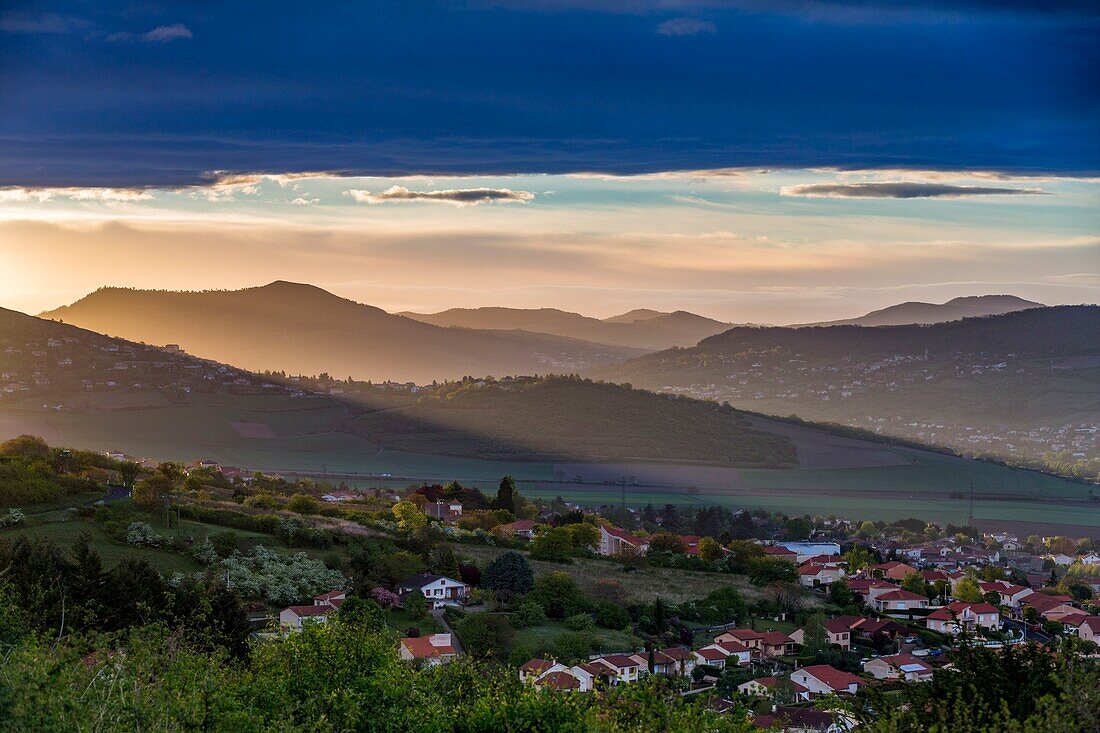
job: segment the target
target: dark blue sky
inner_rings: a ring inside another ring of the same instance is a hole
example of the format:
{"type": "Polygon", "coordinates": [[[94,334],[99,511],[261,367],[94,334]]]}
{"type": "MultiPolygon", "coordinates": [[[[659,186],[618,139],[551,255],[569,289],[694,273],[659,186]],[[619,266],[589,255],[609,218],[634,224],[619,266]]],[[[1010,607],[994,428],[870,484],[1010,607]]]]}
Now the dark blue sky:
{"type": "Polygon", "coordinates": [[[605,171],[620,173],[730,166],[969,169],[1095,176],[1100,169],[1100,14],[1095,3],[800,2],[736,0],[555,0],[323,3],[242,2],[17,2],[0,5],[0,185],[172,185],[199,181],[207,171],[337,171],[375,174],[605,171]]]}

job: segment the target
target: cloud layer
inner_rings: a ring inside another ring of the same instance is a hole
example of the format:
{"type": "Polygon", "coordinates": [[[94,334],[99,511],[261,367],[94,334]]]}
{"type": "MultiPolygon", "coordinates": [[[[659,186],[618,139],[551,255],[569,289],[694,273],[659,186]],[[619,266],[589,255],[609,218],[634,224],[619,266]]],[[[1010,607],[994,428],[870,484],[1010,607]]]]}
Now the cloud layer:
{"type": "Polygon", "coordinates": [[[1000,195],[1046,195],[1041,189],[1031,188],[1024,189],[980,186],[969,186],[922,182],[872,182],[847,184],[831,183],[806,184],[782,187],[781,195],[822,198],[878,198],[901,199],[928,198],[957,198],[975,196],[1000,195]]]}
{"type": "Polygon", "coordinates": [[[456,206],[475,206],[483,203],[498,202],[502,203],[513,202],[526,202],[534,199],[534,194],[527,191],[516,191],[506,188],[477,188],[422,191],[414,191],[402,186],[396,185],[374,195],[369,190],[353,189],[344,192],[355,200],[363,203],[376,204],[391,202],[426,201],[434,201],[446,203],[456,206]]]}
{"type": "Polygon", "coordinates": [[[657,26],[657,33],[668,36],[686,36],[704,33],[714,34],[717,30],[714,22],[688,17],[678,17],[664,21],[657,26]]]}

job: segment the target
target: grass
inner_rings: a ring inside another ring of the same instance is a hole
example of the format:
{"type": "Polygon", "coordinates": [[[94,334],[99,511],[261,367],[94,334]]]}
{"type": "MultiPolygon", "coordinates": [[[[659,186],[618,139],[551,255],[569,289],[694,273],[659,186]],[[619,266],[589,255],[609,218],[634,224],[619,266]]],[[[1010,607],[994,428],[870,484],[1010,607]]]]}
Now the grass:
{"type": "MultiPolygon", "coordinates": [[[[567,565],[528,559],[536,576],[555,571],[562,571],[572,576],[583,590],[591,592],[599,580],[612,580],[621,583],[629,601],[648,602],[660,596],[663,600],[678,603],[701,598],[716,588],[734,587],[747,599],[757,599],[762,590],[751,585],[745,576],[664,568],[644,567],[625,573],[623,565],[611,560],[580,558],[567,565]]],[[[484,565],[505,551],[500,548],[477,545],[454,545],[457,555],[476,560],[484,565]]]]}
{"type": "MultiPolygon", "coordinates": [[[[518,648],[537,650],[551,648],[556,638],[563,633],[574,633],[564,623],[550,621],[539,626],[516,629],[514,639],[514,646],[518,648]]],[[[612,630],[599,627],[594,627],[584,632],[596,639],[597,651],[603,653],[622,651],[633,651],[642,647],[644,642],[626,630],[612,630]]]]}
{"type": "Polygon", "coordinates": [[[419,619],[414,618],[402,608],[393,608],[387,612],[387,625],[400,636],[404,636],[407,629],[414,627],[419,629],[422,635],[441,632],[442,629],[436,618],[429,614],[419,619]]]}
{"type": "Polygon", "coordinates": [[[12,540],[22,536],[48,539],[65,548],[71,548],[83,532],[87,533],[91,547],[97,551],[106,566],[111,567],[126,559],[145,559],[163,573],[190,572],[200,569],[200,565],[190,558],[170,551],[151,548],[137,547],[116,542],[102,529],[91,521],[70,515],[66,518],[61,516],[42,523],[33,523],[17,528],[0,530],[0,538],[12,540]]]}

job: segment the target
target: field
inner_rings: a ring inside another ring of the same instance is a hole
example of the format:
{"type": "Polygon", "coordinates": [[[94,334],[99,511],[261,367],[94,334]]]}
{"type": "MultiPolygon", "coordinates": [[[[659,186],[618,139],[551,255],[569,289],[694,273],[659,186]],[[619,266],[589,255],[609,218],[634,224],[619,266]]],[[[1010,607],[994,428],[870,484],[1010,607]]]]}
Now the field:
{"type": "MultiPolygon", "coordinates": [[[[561,633],[572,633],[563,623],[550,621],[539,626],[517,629],[514,638],[514,647],[528,649],[551,648],[552,643],[561,633]]],[[[595,627],[584,632],[596,638],[599,652],[606,653],[638,650],[644,645],[643,641],[627,631],[618,631],[595,627]]]]}
{"type": "MultiPolygon", "coordinates": [[[[650,602],[658,596],[667,601],[678,603],[699,598],[718,588],[734,587],[747,599],[759,598],[761,589],[749,584],[745,576],[649,567],[642,567],[627,572],[621,564],[609,560],[577,558],[571,565],[529,560],[536,576],[555,571],[562,571],[572,576],[584,591],[591,591],[599,580],[613,580],[621,584],[629,600],[636,602],[650,602]]],[[[453,546],[459,556],[476,560],[484,565],[505,551],[499,548],[464,544],[453,546]]]]}
{"type": "MultiPolygon", "coordinates": [[[[868,449],[868,466],[788,469],[744,469],[676,463],[564,463],[484,460],[386,450],[365,438],[340,431],[338,422],[347,415],[347,407],[329,398],[195,394],[190,405],[124,410],[53,411],[5,408],[0,414],[0,438],[30,431],[54,443],[100,450],[117,450],[158,460],[212,459],[228,465],[292,475],[326,476],[356,485],[398,488],[423,481],[441,482],[453,479],[484,489],[494,489],[502,474],[514,475],[523,494],[546,498],[561,497],[587,505],[621,502],[624,492],[627,505],[722,505],[727,507],[888,520],[913,516],[936,522],[966,523],[970,507],[970,491],[973,484],[973,515],[987,525],[1001,521],[1065,526],[1074,531],[1100,533],[1100,506],[1089,502],[1090,486],[1048,475],[886,445],[868,449]],[[274,437],[246,437],[232,423],[251,425],[248,434],[274,437]]],[[[851,462],[857,452],[849,450],[831,459],[833,466],[851,462]]],[[[830,465],[819,454],[811,465],[830,465]]]]}

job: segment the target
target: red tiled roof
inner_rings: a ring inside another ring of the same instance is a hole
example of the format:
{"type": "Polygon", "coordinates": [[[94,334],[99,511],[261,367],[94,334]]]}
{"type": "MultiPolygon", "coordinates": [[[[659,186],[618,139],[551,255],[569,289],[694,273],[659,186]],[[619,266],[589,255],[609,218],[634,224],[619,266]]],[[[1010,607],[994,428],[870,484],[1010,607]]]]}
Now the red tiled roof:
{"type": "Polygon", "coordinates": [[[333,590],[320,595],[314,596],[314,600],[323,601],[338,600],[346,595],[346,591],[337,590],[333,590]]]}
{"type": "Polygon", "coordinates": [[[762,636],[763,643],[771,646],[778,646],[793,643],[793,640],[785,633],[777,631],[772,631],[768,632],[765,632],[762,636]]]}
{"type": "Polygon", "coordinates": [[[1070,599],[1064,596],[1054,596],[1038,592],[1030,595],[1023,599],[1022,603],[1033,607],[1040,612],[1044,612],[1060,605],[1069,603],[1070,599]]]}
{"type": "Polygon", "coordinates": [[[580,683],[574,675],[565,671],[555,671],[547,674],[537,680],[537,684],[549,687],[556,690],[570,690],[579,688],[580,683]]]}
{"type": "Polygon", "coordinates": [[[850,624],[842,618],[826,620],[823,625],[828,631],[834,634],[846,632],[850,630],[850,624]]]}
{"type": "Polygon", "coordinates": [[[672,659],[677,661],[684,660],[688,660],[692,659],[692,654],[691,650],[683,646],[677,646],[660,650],[663,654],[672,659]]]}
{"type": "Polygon", "coordinates": [[[803,671],[819,680],[834,690],[847,689],[848,686],[854,683],[858,685],[865,684],[862,679],[852,674],[835,668],[829,665],[815,665],[804,667],[803,671]]]}
{"type": "Polygon", "coordinates": [[[763,549],[764,554],[782,557],[797,557],[797,553],[781,546],[765,546],[763,549]]]}
{"type": "Polygon", "coordinates": [[[526,531],[533,530],[537,523],[532,520],[522,519],[498,526],[498,529],[502,529],[508,531],[526,531]]]}
{"type": "Polygon", "coordinates": [[[1089,616],[1082,622],[1081,626],[1087,626],[1095,633],[1100,634],[1100,616],[1089,616]]]}
{"type": "Polygon", "coordinates": [[[916,601],[927,600],[926,596],[918,594],[902,589],[898,589],[879,595],[876,600],[879,601],[905,601],[912,600],[916,601]]]}
{"type": "Polygon", "coordinates": [[[694,652],[698,655],[709,661],[717,661],[724,660],[728,655],[715,648],[702,648],[694,652]]]}
{"type": "Polygon", "coordinates": [[[555,664],[555,661],[538,658],[532,658],[519,667],[521,671],[538,673],[550,668],[555,664]]]}
{"type": "Polygon", "coordinates": [[[316,616],[322,616],[331,613],[333,609],[326,605],[311,605],[307,606],[290,606],[286,609],[294,613],[299,617],[316,616]]]}
{"type": "Polygon", "coordinates": [[[726,651],[730,654],[738,654],[750,651],[749,647],[735,641],[724,641],[722,642],[716,642],[715,645],[726,651]]]}
{"type": "Polygon", "coordinates": [[[881,660],[894,667],[900,670],[903,665],[920,665],[924,671],[931,671],[932,667],[927,663],[912,655],[913,654],[903,653],[901,654],[881,657],[881,660]]]}
{"type": "Polygon", "coordinates": [[[619,669],[639,666],[637,662],[626,655],[618,654],[613,654],[600,657],[592,661],[600,661],[605,662],[619,669]]]}
{"type": "Polygon", "coordinates": [[[456,650],[450,645],[444,646],[436,646],[432,644],[429,637],[410,637],[401,639],[400,643],[406,647],[414,658],[419,659],[435,658],[447,655],[452,655],[456,654],[456,650]]]}
{"type": "Polygon", "coordinates": [[[611,526],[605,526],[604,528],[607,533],[636,547],[646,543],[644,542],[645,541],[619,528],[611,526]]]}
{"type": "Polygon", "coordinates": [[[999,613],[999,609],[989,604],[985,603],[954,602],[939,609],[925,617],[937,620],[950,620],[955,616],[961,616],[964,611],[968,608],[975,614],[982,614],[999,613]]]}
{"type": "Polygon", "coordinates": [[[810,576],[819,574],[821,571],[827,569],[823,566],[814,564],[806,564],[799,567],[798,570],[798,575],[810,576]]]}
{"type": "Polygon", "coordinates": [[[848,579],[848,585],[850,590],[863,593],[872,588],[899,587],[894,583],[880,579],[862,578],[848,579]]]}
{"type": "Polygon", "coordinates": [[[722,635],[730,635],[742,641],[746,641],[763,638],[763,634],[751,629],[736,628],[725,631],[722,635]]]}

